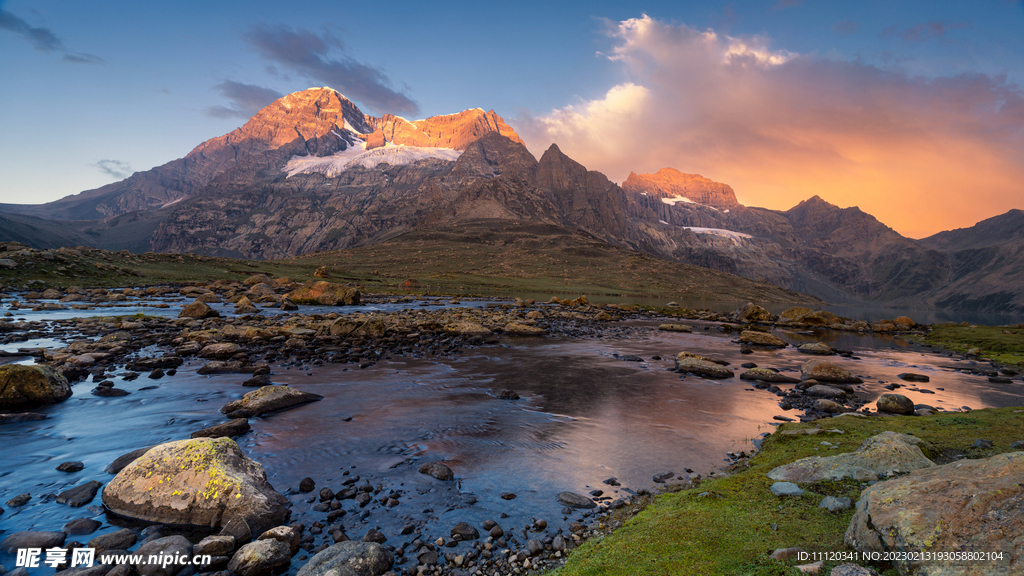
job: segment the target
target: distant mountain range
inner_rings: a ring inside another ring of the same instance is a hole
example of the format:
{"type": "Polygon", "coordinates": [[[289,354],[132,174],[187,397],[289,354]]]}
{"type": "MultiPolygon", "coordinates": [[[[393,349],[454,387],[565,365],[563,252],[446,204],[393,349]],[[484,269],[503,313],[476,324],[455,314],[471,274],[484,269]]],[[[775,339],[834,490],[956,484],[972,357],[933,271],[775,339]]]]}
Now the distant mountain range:
{"type": "Polygon", "coordinates": [[[112,184],[42,205],[0,205],[0,240],[16,240],[40,247],[74,243],[115,250],[180,252],[267,259],[372,245],[397,238],[406,233],[481,221],[542,224],[584,231],[612,245],[767,282],[837,303],[866,303],[997,312],[1024,312],[1024,212],[1016,209],[966,229],[944,232],[923,240],[907,239],[857,208],[840,209],[815,196],[786,211],[742,206],[728,185],[666,167],[655,174],[632,174],[619,186],[568,157],[554,144],[537,160],[499,115],[479,109],[414,121],[391,115],[370,117],[334,89],[316,88],[287,95],[261,110],[239,129],[202,143],[185,157],[112,184]]]}

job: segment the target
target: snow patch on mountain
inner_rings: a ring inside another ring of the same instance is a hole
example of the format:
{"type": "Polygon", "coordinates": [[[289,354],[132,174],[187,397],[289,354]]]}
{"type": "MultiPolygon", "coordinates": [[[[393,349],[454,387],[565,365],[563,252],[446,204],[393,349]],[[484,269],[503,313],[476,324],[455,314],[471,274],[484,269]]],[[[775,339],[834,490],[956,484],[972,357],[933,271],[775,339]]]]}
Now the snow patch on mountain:
{"type": "Polygon", "coordinates": [[[709,234],[724,237],[732,240],[735,245],[739,246],[743,240],[747,240],[753,237],[749,234],[723,229],[714,228],[694,227],[684,226],[684,228],[698,234],[709,234]]]}
{"type": "Polygon", "coordinates": [[[678,203],[685,203],[694,204],[697,203],[688,198],[679,195],[671,197],[661,198],[662,202],[669,205],[674,205],[678,203]]]}
{"type": "Polygon", "coordinates": [[[288,175],[319,173],[329,177],[336,177],[346,170],[359,166],[370,169],[385,163],[395,166],[412,164],[419,161],[432,158],[444,161],[456,161],[463,151],[442,148],[422,147],[388,144],[386,146],[365,151],[365,142],[358,140],[355,144],[347,149],[326,157],[304,156],[293,156],[283,169],[288,175]]]}

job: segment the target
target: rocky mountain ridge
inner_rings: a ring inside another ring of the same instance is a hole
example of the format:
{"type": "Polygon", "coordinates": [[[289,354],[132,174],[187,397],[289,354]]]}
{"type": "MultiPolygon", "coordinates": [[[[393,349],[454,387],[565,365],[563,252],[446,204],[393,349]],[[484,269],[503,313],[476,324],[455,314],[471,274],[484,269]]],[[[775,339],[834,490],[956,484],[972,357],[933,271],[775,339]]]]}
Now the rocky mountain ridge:
{"type": "Polygon", "coordinates": [[[23,213],[46,208],[64,220],[68,211],[117,215],[92,221],[64,223],[102,248],[180,252],[258,259],[290,257],[320,251],[370,246],[416,230],[482,220],[536,223],[580,230],[616,246],[770,283],[839,303],[884,303],[937,306],[942,302],[1001,311],[1024,310],[1022,288],[1003,289],[1006,263],[1014,254],[1001,252],[1002,243],[966,246],[963,234],[918,241],[907,239],[857,208],[840,209],[816,196],[785,212],[741,205],[730,186],[666,167],[654,174],[631,174],[621,187],[575,161],[553,145],[537,160],[499,115],[479,109],[414,121],[391,115],[371,118],[334,90],[322,88],[289,94],[263,109],[241,128],[203,143],[184,158],[106,187],[40,207],[20,207],[23,213]],[[990,298],[970,300],[968,276],[956,267],[980,261],[973,250],[985,252],[990,298]]]}

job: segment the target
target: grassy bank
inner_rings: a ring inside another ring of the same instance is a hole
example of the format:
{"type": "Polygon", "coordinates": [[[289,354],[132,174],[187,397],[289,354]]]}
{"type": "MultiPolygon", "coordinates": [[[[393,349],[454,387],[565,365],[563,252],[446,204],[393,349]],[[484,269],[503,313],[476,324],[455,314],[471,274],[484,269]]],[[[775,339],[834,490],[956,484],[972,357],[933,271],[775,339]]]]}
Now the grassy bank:
{"type": "MultiPolygon", "coordinates": [[[[979,458],[1010,451],[1010,443],[1021,438],[1024,416],[1011,408],[972,411],[968,413],[943,413],[928,417],[843,417],[807,424],[786,424],[768,438],[746,467],[727,477],[706,479],[695,488],[664,494],[607,536],[591,539],[571,554],[566,565],[555,573],[559,576],[594,575],[663,575],[667,574],[776,576],[798,574],[795,561],[780,563],[767,557],[776,548],[799,547],[809,551],[845,551],[843,537],[854,510],[833,514],[817,506],[826,495],[845,496],[856,502],[864,485],[853,480],[802,485],[809,492],[798,498],[777,498],[769,492],[772,481],[765,476],[771,469],[807,456],[833,455],[855,450],[864,439],[887,430],[911,434],[933,443],[940,453],[935,462],[946,463],[957,457],[979,458]],[[817,435],[783,435],[782,430],[822,428],[817,435]],[[969,447],[978,437],[994,441],[993,449],[977,449],[969,447]],[[840,446],[829,450],[822,441],[840,446]]],[[[832,567],[843,562],[826,562],[821,574],[828,574],[832,567]]],[[[890,568],[883,574],[896,575],[896,570],[890,568]]]]}
{"type": "Polygon", "coordinates": [[[920,342],[941,347],[951,351],[966,354],[970,353],[999,363],[1024,369],[1024,326],[1018,325],[1014,327],[1000,327],[954,324],[938,324],[925,336],[916,338],[920,342]]]}

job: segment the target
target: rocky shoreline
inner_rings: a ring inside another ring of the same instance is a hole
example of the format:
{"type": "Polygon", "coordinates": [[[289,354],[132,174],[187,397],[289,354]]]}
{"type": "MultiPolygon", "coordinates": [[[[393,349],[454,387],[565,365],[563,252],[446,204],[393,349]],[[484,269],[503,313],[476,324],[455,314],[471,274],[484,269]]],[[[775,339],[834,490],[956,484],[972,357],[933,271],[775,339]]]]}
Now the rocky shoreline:
{"type": "MultiPolygon", "coordinates": [[[[439,300],[362,294],[350,287],[324,281],[302,284],[255,275],[243,283],[223,282],[117,290],[73,288],[17,295],[0,326],[3,344],[50,337],[68,343],[63,347],[23,349],[14,354],[34,356],[39,367],[0,366],[0,377],[24,383],[17,391],[6,391],[0,422],[33,420],[32,407],[58,402],[70,396],[69,383],[90,379],[96,384],[91,394],[113,398],[130,395],[112,382],[113,375],[123,380],[172,378],[186,360],[200,359],[199,374],[243,373],[253,391],[221,408],[227,421],[193,433],[179,467],[194,472],[228,454],[235,468],[249,470],[248,482],[257,484],[263,469],[243,455],[232,440],[250,430],[246,419],[318,401],[320,396],[273,383],[273,368],[305,370],[332,362],[363,370],[389,357],[451,358],[468,349],[496,345],[502,337],[599,338],[647,331],[619,320],[672,320],[658,327],[670,333],[712,329],[737,333],[740,351],[789,346],[770,331],[774,327],[903,333],[922,329],[907,318],[873,323],[846,321],[826,312],[795,308],[775,317],[752,303],[729,315],[706,311],[642,309],[628,304],[592,306],[585,297],[541,303],[517,300],[482,307],[428,308],[439,300]],[[22,309],[45,310],[68,306],[78,310],[113,304],[131,305],[142,299],[154,310],[186,303],[178,317],[143,315],[12,322],[13,312],[22,309]],[[367,302],[411,305],[394,312],[346,313],[344,306],[367,302]],[[303,313],[300,305],[343,306],[326,313],[303,313]],[[234,315],[222,314],[210,304],[234,306],[234,315]],[[195,457],[216,444],[218,458],[195,457]]],[[[646,490],[631,491],[609,477],[609,494],[597,489],[588,496],[567,492],[558,495],[569,530],[553,529],[541,517],[522,527],[502,526],[500,517],[476,526],[459,521],[448,534],[423,534],[415,521],[402,527],[400,545],[372,527],[360,536],[345,522],[357,516],[362,527],[376,509],[389,509],[417,498],[409,489],[350,476],[327,487],[308,477],[298,488],[310,510],[301,514],[308,522],[287,524],[281,511],[245,517],[236,513],[197,518],[160,514],[166,502],[133,500],[130,489],[121,497],[111,486],[135,486],[121,475],[137,474],[150,454],[148,446],[118,459],[107,471],[117,474],[103,492],[104,511],[158,523],[140,532],[124,529],[114,550],[135,545],[217,551],[215,568],[243,576],[264,576],[308,560],[309,571],[360,559],[398,574],[516,574],[543,571],[558,565],[581,541],[614,527],[624,514],[636,513],[651,494],[646,490]],[[179,524],[213,527],[221,530],[193,544],[177,535],[179,524]]],[[[773,369],[744,364],[740,378],[780,397],[780,408],[799,410],[804,421],[866,409],[854,387],[860,379],[823,357],[853,354],[813,342],[797,349],[808,357],[797,379],[773,369]]],[[[727,362],[682,350],[675,359],[675,371],[705,378],[734,378],[727,362]]],[[[92,481],[65,493],[41,496],[74,506],[90,505],[102,485],[92,481]]],[[[89,533],[89,526],[76,526],[60,531],[18,535],[7,547],[47,538],[89,533]]],[[[420,472],[433,478],[441,491],[454,477],[444,462],[425,463],[420,472]]],[[[256,496],[231,479],[232,490],[214,492],[218,497],[233,496],[250,505],[256,496]]],[[[165,487],[175,499],[196,486],[196,476],[190,475],[165,487]]],[[[896,398],[876,404],[881,413],[908,413],[907,403],[896,398]]],[[[667,473],[653,480],[686,485],[695,478],[667,473]]],[[[126,576],[128,567],[107,567],[89,574],[126,576]]],[[[493,390],[495,400],[516,400],[512,390],[493,390]]],[[[238,475],[234,472],[206,477],[206,485],[238,475]]],[[[924,415],[935,409],[911,405],[908,412],[924,415]]],[[[743,451],[729,457],[742,463],[750,455],[743,451]]],[[[22,494],[7,505],[22,506],[27,502],[22,494]]],[[[177,576],[202,572],[188,567],[177,576]]]]}

